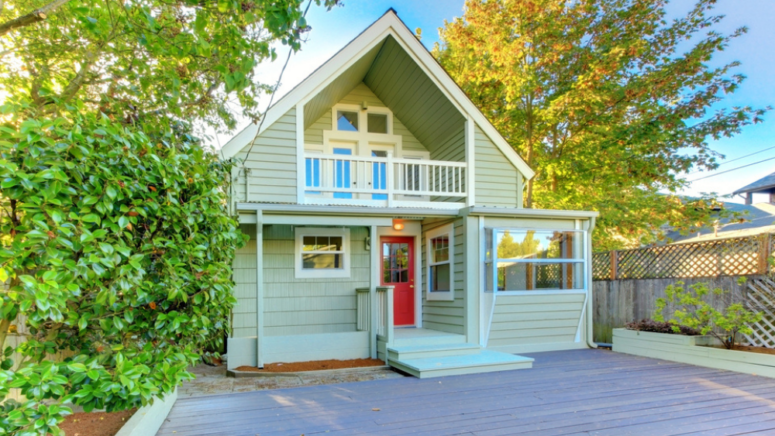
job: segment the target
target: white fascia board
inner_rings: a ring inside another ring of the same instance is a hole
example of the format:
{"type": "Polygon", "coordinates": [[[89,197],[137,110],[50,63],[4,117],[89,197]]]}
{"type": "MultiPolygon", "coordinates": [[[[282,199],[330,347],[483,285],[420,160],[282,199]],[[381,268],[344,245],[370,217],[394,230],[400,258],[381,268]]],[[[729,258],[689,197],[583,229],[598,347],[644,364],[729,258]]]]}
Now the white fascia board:
{"type": "Polygon", "coordinates": [[[385,17],[393,14],[386,14],[352,41],[294,88],[289,93],[285,95],[265,113],[261,130],[257,133],[257,126],[253,125],[251,137],[243,136],[242,132],[222,148],[221,155],[225,158],[230,158],[238,153],[255,137],[262,133],[287,112],[292,109],[298,104],[305,104],[312,97],[340,75],[344,71],[356,62],[376,45],[380,43],[391,33],[388,26],[383,25],[385,17]],[[241,141],[236,139],[242,137],[241,141]]]}
{"type": "Polygon", "coordinates": [[[598,217],[599,213],[595,211],[550,210],[538,209],[499,208],[490,207],[473,206],[460,210],[460,215],[463,216],[473,215],[478,216],[493,216],[521,218],[575,219],[588,219],[598,217]]]}
{"type": "Polygon", "coordinates": [[[525,162],[479,110],[468,97],[399,18],[390,10],[271,107],[267,111],[259,133],[256,125],[252,124],[231,140],[220,151],[221,156],[228,159],[240,152],[252,139],[260,134],[296,105],[305,102],[326,86],[376,45],[380,43],[389,35],[393,36],[423,70],[464,115],[468,114],[501,151],[508,160],[529,180],[536,174],[525,162]]]}

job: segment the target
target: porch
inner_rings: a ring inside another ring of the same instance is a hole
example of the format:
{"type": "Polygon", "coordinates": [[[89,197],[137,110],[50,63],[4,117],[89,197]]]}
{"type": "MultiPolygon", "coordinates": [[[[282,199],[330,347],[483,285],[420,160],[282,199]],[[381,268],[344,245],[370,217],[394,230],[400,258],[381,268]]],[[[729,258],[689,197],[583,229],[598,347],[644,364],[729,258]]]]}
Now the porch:
{"type": "Polygon", "coordinates": [[[406,378],[179,399],[157,435],[191,436],[219,434],[261,436],[297,434],[351,435],[356,434],[385,435],[421,434],[426,435],[495,435],[520,433],[526,435],[581,435],[593,433],[600,436],[633,435],[692,435],[727,436],[747,434],[773,434],[775,430],[775,380],[771,379],[597,350],[576,350],[530,354],[535,360],[534,370],[447,377],[443,381],[406,378]]]}

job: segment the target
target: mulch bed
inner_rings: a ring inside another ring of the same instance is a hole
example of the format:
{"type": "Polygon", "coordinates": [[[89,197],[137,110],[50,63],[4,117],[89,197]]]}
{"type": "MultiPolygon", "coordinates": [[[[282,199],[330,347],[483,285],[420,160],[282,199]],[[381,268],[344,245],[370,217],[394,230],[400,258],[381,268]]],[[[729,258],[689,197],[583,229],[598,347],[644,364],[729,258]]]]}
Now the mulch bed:
{"type": "Polygon", "coordinates": [[[260,372],[297,372],[355,368],[365,367],[384,366],[385,362],[381,360],[368,358],[364,359],[340,360],[328,360],[288,363],[278,363],[266,364],[263,369],[250,366],[241,366],[236,368],[237,371],[260,372]]]}
{"type": "Polygon", "coordinates": [[[775,355],[775,349],[760,347],[756,347],[744,345],[737,345],[732,349],[736,351],[754,352],[752,353],[768,354],[775,355]]]}
{"type": "Polygon", "coordinates": [[[63,423],[59,426],[67,436],[114,436],[131,417],[137,411],[135,409],[118,412],[107,412],[75,413],[66,417],[63,423]]]}

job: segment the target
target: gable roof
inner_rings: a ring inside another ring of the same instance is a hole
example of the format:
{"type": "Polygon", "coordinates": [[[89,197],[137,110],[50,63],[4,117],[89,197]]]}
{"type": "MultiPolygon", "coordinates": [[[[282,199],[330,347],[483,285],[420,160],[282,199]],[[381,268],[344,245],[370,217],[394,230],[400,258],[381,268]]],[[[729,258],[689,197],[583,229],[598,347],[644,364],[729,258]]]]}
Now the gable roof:
{"type": "MultiPolygon", "coordinates": [[[[320,94],[337,79],[343,80],[359,76],[363,79],[385,44],[396,43],[443,94],[460,114],[467,114],[493,142],[504,155],[527,179],[531,179],[535,173],[487,119],[401,20],[391,7],[386,13],[268,109],[261,125],[261,131],[257,133],[258,125],[251,124],[224,145],[220,152],[223,157],[228,158],[235,156],[255,137],[262,133],[287,112],[300,103],[305,105],[320,94]]],[[[310,111],[305,107],[305,119],[317,108],[310,107],[310,111]]],[[[318,98],[318,102],[327,100],[318,98]]]]}
{"type": "Polygon", "coordinates": [[[745,193],[766,193],[775,191],[775,173],[772,173],[748,185],[735,191],[732,195],[735,195],[745,193]]]}

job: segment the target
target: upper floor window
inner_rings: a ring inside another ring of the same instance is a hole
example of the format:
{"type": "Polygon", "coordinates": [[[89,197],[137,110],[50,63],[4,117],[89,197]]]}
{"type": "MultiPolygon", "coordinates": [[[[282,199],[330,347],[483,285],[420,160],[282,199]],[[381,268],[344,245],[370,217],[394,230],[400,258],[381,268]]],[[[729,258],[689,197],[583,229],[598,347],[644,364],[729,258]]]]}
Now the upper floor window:
{"type": "Polygon", "coordinates": [[[361,106],[345,104],[339,104],[332,107],[333,117],[333,130],[341,132],[355,132],[363,134],[392,134],[392,113],[388,108],[382,107],[369,107],[364,110],[365,104],[361,106]]]}
{"type": "Polygon", "coordinates": [[[342,131],[350,131],[357,132],[359,123],[358,122],[358,112],[345,111],[337,111],[337,130],[342,131]]]}

